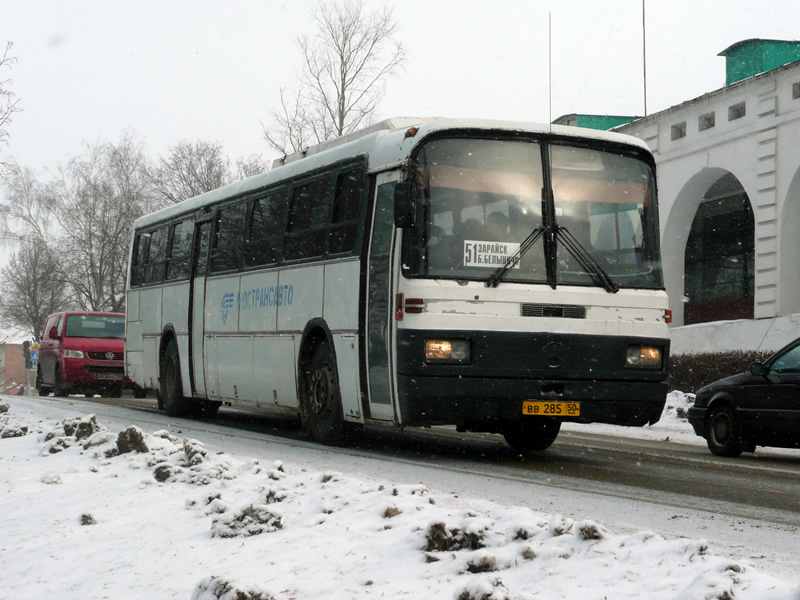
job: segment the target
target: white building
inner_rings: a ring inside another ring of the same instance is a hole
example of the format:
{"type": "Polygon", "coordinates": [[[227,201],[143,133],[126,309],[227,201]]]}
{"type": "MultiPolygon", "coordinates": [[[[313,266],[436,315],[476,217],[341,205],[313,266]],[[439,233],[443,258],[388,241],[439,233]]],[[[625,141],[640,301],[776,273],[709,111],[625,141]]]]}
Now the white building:
{"type": "Polygon", "coordinates": [[[672,354],[683,354],[725,349],[774,350],[800,335],[800,61],[800,43],[771,40],[745,40],[723,51],[727,66],[727,86],[615,129],[645,139],[657,159],[663,260],[666,286],[673,315],[672,354]]]}

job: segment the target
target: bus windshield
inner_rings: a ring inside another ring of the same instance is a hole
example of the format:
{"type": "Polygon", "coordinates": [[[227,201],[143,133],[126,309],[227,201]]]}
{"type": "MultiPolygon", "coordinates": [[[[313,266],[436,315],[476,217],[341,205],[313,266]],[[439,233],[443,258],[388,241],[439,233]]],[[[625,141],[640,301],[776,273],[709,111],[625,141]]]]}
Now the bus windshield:
{"type": "Polygon", "coordinates": [[[654,179],[651,167],[636,157],[596,148],[558,143],[547,144],[543,140],[472,138],[435,139],[422,146],[416,156],[414,176],[418,209],[416,223],[404,238],[404,273],[413,276],[484,281],[516,255],[518,259],[503,273],[502,281],[566,285],[602,285],[596,273],[607,274],[616,288],[663,288],[659,261],[654,179]],[[520,245],[539,227],[555,235],[542,237],[519,253],[520,245]],[[548,280],[546,258],[550,254],[555,262],[548,280]],[[544,251],[549,238],[556,252],[544,251]],[[543,171],[543,157],[547,158],[548,178],[543,171]]]}

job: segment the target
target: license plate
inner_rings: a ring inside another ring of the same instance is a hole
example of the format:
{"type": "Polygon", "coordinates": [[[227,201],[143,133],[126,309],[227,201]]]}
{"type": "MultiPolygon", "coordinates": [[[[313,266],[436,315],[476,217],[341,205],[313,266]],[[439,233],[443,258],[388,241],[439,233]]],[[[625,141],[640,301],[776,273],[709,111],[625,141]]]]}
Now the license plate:
{"type": "Polygon", "coordinates": [[[576,402],[557,402],[535,401],[524,401],[522,408],[523,415],[544,416],[563,416],[572,417],[580,415],[580,403],[576,402]]]}
{"type": "Polygon", "coordinates": [[[101,380],[117,381],[122,380],[123,376],[119,373],[96,373],[96,379],[101,380]]]}

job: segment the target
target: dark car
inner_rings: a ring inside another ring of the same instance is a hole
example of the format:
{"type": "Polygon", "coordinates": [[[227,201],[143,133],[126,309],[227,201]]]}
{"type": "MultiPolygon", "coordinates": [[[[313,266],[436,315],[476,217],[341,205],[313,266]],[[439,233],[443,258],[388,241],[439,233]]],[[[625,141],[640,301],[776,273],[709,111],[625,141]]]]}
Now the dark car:
{"type": "Polygon", "coordinates": [[[749,372],[739,374],[714,382],[697,391],[694,407],[688,410],[688,419],[697,435],[704,437],[712,453],[719,456],[737,457],[744,451],[753,452],[757,446],[800,448],[800,337],[783,348],[763,363],[754,363],[749,372]]]}

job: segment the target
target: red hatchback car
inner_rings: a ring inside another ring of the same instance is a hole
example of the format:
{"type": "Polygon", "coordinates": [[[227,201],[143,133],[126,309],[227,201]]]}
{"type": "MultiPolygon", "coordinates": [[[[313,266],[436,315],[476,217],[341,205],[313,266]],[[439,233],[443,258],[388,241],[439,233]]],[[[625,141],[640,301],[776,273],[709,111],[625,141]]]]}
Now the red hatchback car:
{"type": "Polygon", "coordinates": [[[119,397],[123,387],[132,387],[132,383],[124,376],[124,339],[125,315],[120,313],[90,312],[57,312],[48,317],[41,336],[36,384],[39,395],[45,396],[52,392],[56,396],[63,396],[71,393],[96,394],[109,397],[119,397]]]}

